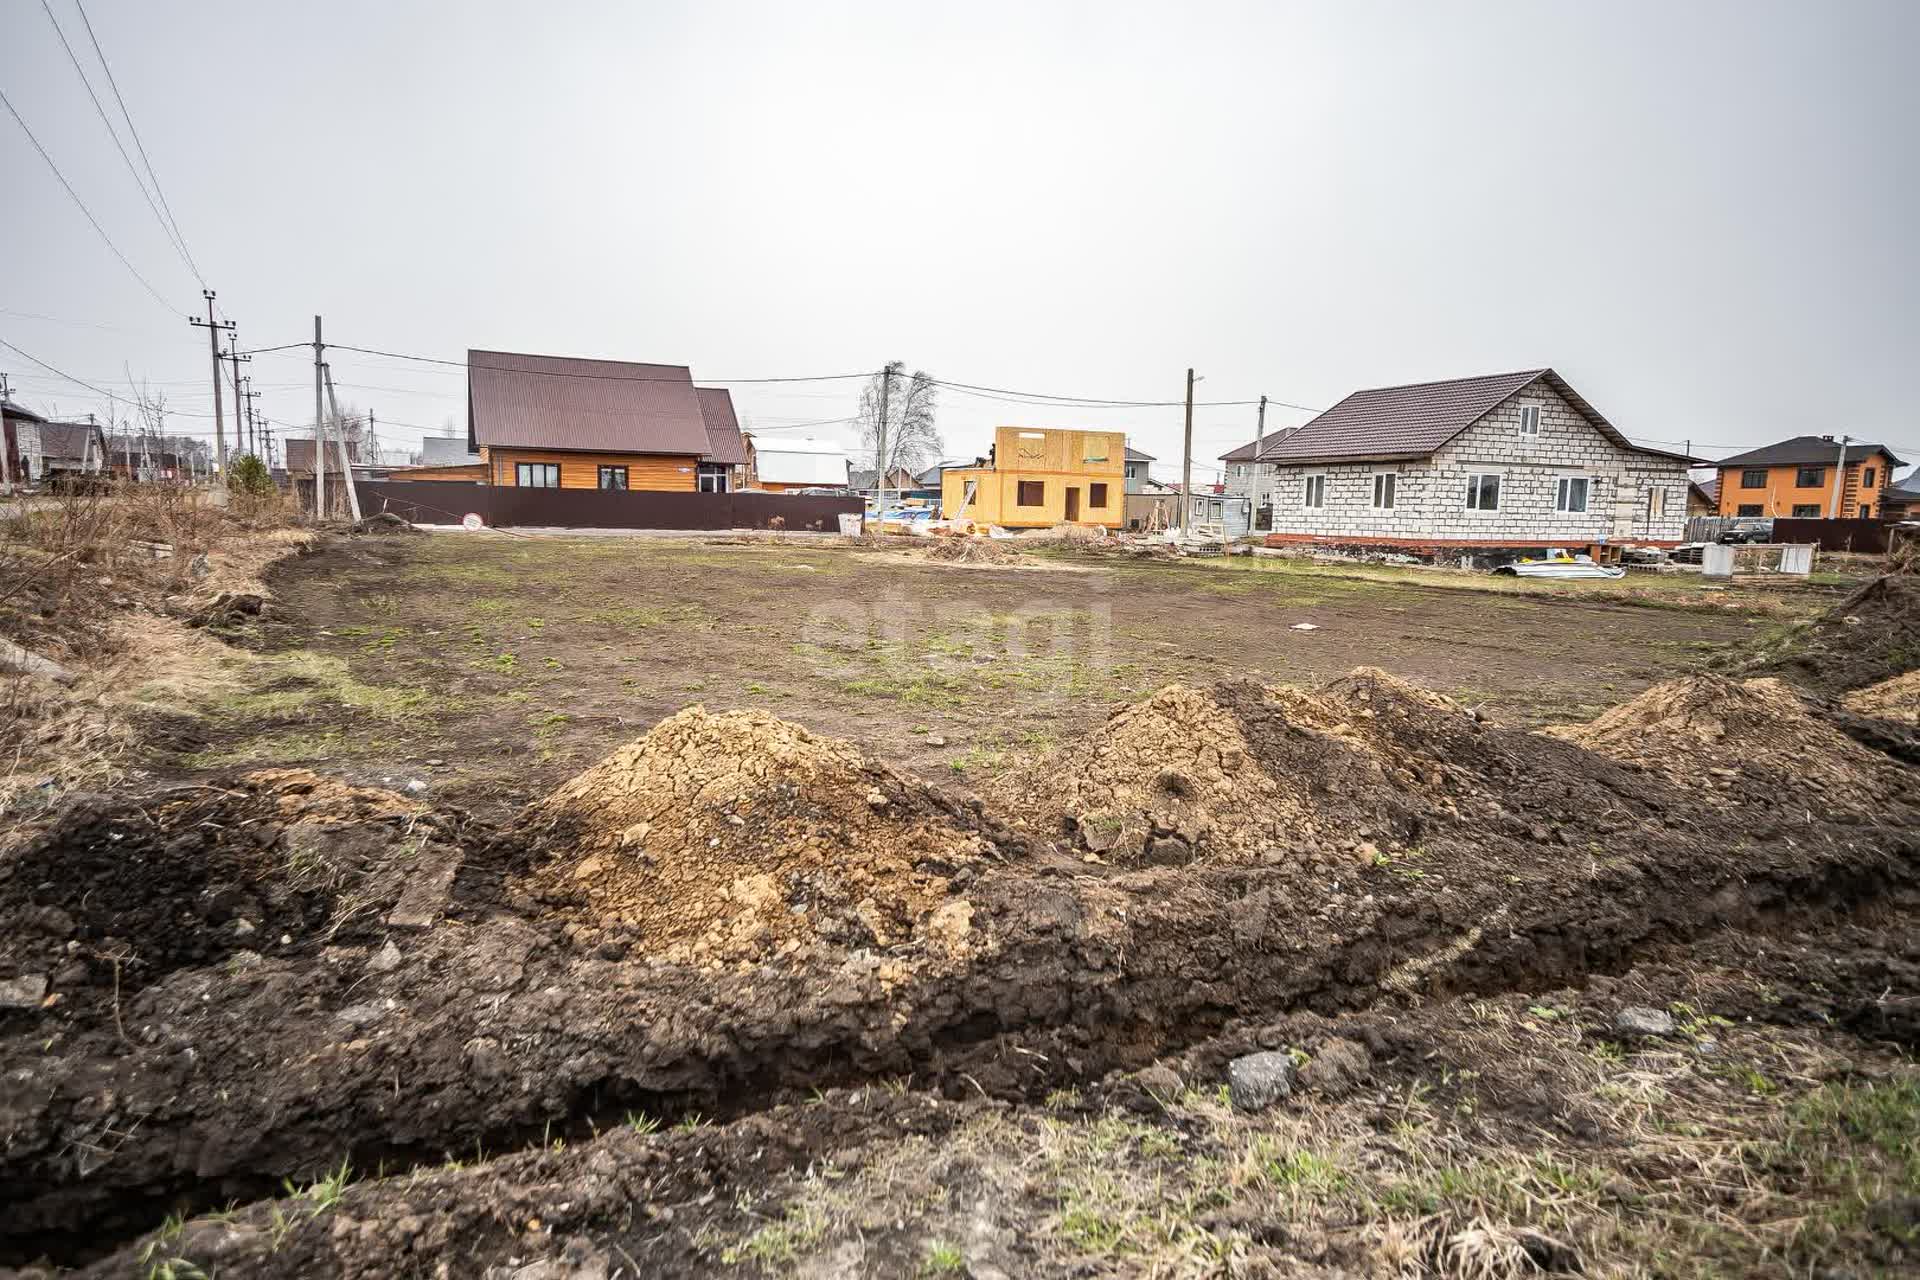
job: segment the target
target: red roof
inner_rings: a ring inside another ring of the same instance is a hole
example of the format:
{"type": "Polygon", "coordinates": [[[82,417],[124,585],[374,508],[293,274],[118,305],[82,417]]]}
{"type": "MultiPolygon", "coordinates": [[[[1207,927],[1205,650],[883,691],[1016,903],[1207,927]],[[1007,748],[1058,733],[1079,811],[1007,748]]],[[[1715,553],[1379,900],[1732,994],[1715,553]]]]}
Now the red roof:
{"type": "Polygon", "coordinates": [[[474,447],[513,447],[619,453],[705,455],[710,447],[706,421],[688,367],[472,350],[468,351],[470,440],[474,447]]]}

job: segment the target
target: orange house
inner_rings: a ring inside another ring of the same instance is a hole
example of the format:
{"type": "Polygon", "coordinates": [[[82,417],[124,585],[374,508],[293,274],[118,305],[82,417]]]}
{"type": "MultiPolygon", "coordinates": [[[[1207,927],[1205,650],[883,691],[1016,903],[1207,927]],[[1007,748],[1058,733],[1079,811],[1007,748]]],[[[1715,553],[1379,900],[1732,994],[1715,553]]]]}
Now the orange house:
{"type": "Polygon", "coordinates": [[[687,367],[469,350],[469,449],[480,456],[484,484],[531,487],[724,492],[732,488],[745,451],[727,390],[695,387],[687,367]]]}
{"type": "Polygon", "coordinates": [[[1904,464],[1882,444],[1847,442],[1843,455],[1841,442],[1831,436],[1801,436],[1719,461],[1718,515],[1725,517],[1874,518],[1881,514],[1882,496],[1891,483],[1891,471],[1904,464]]]}

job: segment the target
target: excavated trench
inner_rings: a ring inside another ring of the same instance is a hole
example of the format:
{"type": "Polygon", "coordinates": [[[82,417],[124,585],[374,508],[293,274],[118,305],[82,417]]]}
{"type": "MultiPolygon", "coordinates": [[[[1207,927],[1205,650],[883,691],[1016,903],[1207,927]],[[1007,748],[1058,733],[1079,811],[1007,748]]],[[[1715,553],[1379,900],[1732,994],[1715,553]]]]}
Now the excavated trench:
{"type": "MultiPolygon", "coordinates": [[[[0,1011],[0,1261],[84,1262],[149,1229],[163,1213],[261,1198],[340,1166],[390,1173],[606,1131],[632,1114],[737,1120],[809,1090],[900,1078],[950,1097],[1033,1098],[1186,1049],[1241,1021],[1367,1010],[1389,1000],[1562,988],[1626,969],[1642,951],[1726,930],[1757,930],[1913,900],[1920,839],[1909,778],[1864,761],[1859,787],[1819,820],[1764,772],[1722,779],[1710,797],[1576,744],[1482,726],[1362,688],[1374,711],[1345,737],[1298,728],[1238,687],[1216,698],[1242,725],[1253,774],[1156,778],[1112,829],[1144,833],[1134,867],[1081,855],[1106,813],[1016,835],[967,821],[966,841],[997,835],[1002,854],[956,873],[948,849],[910,870],[915,893],[963,905],[967,928],[947,938],[787,938],[779,955],[663,952],[656,929],[595,908],[598,879],[542,876],[581,853],[573,827],[497,833],[371,794],[286,775],[205,797],[85,805],[0,870],[0,961],[52,976],[52,1004],[0,1011]],[[1299,801],[1339,820],[1251,857],[1207,846],[1198,808],[1286,784],[1271,760],[1317,763],[1299,801]],[[1399,791],[1443,800],[1384,849],[1336,834],[1369,821],[1378,788],[1314,753],[1360,751],[1361,737],[1415,754],[1399,791]],[[1177,841],[1186,864],[1153,865],[1177,841]]],[[[834,826],[898,809],[930,822],[947,812],[909,782],[849,763],[847,809],[787,803],[773,829],[716,817],[699,842],[733,876],[736,860],[788,856],[834,826]]],[[[905,873],[878,863],[836,929],[898,927],[870,905],[905,873]]],[[[725,934],[764,949],[780,933],[725,934]]]]}

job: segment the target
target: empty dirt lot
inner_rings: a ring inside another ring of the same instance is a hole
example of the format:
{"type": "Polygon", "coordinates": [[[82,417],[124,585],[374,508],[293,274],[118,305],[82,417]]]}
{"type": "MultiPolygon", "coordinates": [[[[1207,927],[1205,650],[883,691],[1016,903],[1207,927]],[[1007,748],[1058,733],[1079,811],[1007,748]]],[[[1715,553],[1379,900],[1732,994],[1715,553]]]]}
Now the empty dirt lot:
{"type": "Polygon", "coordinates": [[[924,547],[400,535],[330,540],[270,572],[266,607],[131,610],[116,661],[143,663],[110,794],[46,784],[0,848],[0,1276],[633,1278],[638,1277],[1447,1277],[1911,1274],[1920,1224],[1920,937],[1920,739],[1909,680],[1920,588],[1898,573],[1858,590],[1708,591],[1684,579],[1570,586],[1275,561],[1156,562],[1063,548],[985,567],[931,562],[924,547]]]}
{"type": "Polygon", "coordinates": [[[1714,595],[1663,580],[1632,604],[1614,583],[1528,584],[1501,592],[1488,576],[1330,570],[1275,560],[1128,562],[1027,554],[1009,568],[931,564],[913,550],[863,551],[811,543],[738,545],[603,538],[517,538],[488,533],[357,540],[283,563],[270,579],[280,606],[246,690],[206,705],[184,741],[190,766],[323,762],[361,781],[416,776],[468,804],[526,800],[682,706],[761,707],[967,789],[1097,725],[1117,704],[1170,682],[1242,677],[1311,684],[1359,665],[1380,666],[1520,725],[1589,715],[1792,613],[1821,607],[1829,593],[1714,595]]]}

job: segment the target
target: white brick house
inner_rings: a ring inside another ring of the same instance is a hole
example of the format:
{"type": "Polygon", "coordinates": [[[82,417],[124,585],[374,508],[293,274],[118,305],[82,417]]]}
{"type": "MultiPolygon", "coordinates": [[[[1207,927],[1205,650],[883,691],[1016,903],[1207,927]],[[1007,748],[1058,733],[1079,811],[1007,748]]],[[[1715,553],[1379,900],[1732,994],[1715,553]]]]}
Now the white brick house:
{"type": "Polygon", "coordinates": [[[1680,541],[1687,516],[1687,457],[1634,445],[1550,368],[1356,392],[1260,453],[1258,488],[1272,494],[1272,540],[1396,546],[1422,550],[1671,545],[1680,541]]]}

